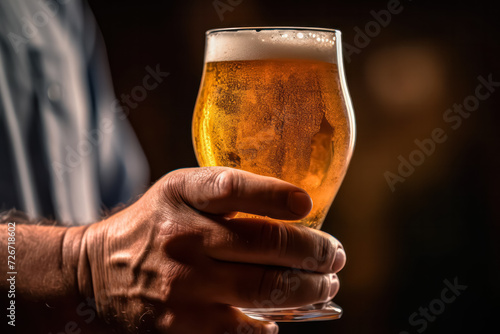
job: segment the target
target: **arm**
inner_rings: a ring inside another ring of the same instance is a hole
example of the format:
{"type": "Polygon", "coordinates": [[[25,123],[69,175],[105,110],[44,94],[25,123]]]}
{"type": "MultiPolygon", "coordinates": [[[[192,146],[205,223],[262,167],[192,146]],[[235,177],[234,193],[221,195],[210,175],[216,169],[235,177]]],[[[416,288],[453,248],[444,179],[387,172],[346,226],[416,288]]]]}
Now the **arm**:
{"type": "Polygon", "coordinates": [[[71,227],[55,226],[55,222],[46,220],[40,221],[32,221],[23,213],[13,210],[0,214],[0,271],[4,279],[0,280],[0,290],[2,305],[11,308],[14,312],[6,311],[7,315],[14,313],[14,317],[8,318],[2,323],[2,327],[24,332],[41,333],[62,332],[71,333],[80,330],[84,333],[91,331],[95,333],[106,332],[108,328],[101,320],[93,319],[92,323],[84,321],[90,318],[79,317],[77,312],[82,303],[92,312],[92,306],[84,300],[79,290],[77,277],[82,238],[88,226],[71,227]],[[15,274],[6,274],[10,272],[15,274]]]}
{"type": "MultiPolygon", "coordinates": [[[[98,223],[85,227],[63,228],[59,227],[21,226],[16,245],[20,253],[18,277],[26,280],[17,288],[25,300],[50,302],[56,304],[80,303],[76,308],[70,306],[69,311],[87,325],[95,325],[96,314],[117,329],[137,333],[233,333],[242,328],[251,329],[260,333],[277,333],[276,325],[250,319],[234,307],[291,307],[327,301],[336,294],[339,284],[336,274],[345,264],[345,254],[339,242],[324,232],[263,219],[233,219],[233,212],[240,211],[288,220],[300,218],[308,213],[311,207],[310,199],[301,189],[280,180],[226,168],[196,168],[172,172],[159,181],[140,199],[129,207],[98,223]],[[315,272],[300,271],[306,259],[315,261],[315,272]],[[81,303],[95,300],[92,310],[81,303]]],[[[58,316],[68,322],[68,316],[58,316]]]]}
{"type": "MultiPolygon", "coordinates": [[[[2,253],[0,260],[0,267],[3,272],[17,272],[16,283],[17,298],[34,301],[43,301],[58,304],[64,297],[64,302],[71,300],[76,302],[79,298],[76,276],[79,250],[82,236],[87,227],[69,227],[31,225],[27,218],[21,215],[7,213],[2,216],[0,228],[0,246],[2,253]],[[15,258],[10,258],[15,264],[15,268],[10,269],[8,265],[8,237],[15,237],[15,243],[9,243],[11,252],[15,248],[15,258]]],[[[4,291],[8,290],[10,284],[5,280],[0,280],[0,288],[4,291]]]]}

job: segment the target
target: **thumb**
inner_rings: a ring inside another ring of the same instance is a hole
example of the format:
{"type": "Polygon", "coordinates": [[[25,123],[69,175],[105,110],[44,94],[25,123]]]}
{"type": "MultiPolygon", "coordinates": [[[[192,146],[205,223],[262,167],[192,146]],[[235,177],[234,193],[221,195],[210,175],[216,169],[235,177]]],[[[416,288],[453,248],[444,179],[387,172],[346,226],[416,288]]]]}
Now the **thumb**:
{"type": "Polygon", "coordinates": [[[292,184],[275,178],[263,176],[240,170],[224,167],[207,167],[203,168],[180,169],[169,174],[162,181],[164,185],[163,190],[165,196],[178,202],[187,204],[200,211],[213,214],[225,214],[236,211],[272,217],[277,219],[294,220],[305,217],[310,211],[312,207],[312,200],[304,190],[292,184]]]}

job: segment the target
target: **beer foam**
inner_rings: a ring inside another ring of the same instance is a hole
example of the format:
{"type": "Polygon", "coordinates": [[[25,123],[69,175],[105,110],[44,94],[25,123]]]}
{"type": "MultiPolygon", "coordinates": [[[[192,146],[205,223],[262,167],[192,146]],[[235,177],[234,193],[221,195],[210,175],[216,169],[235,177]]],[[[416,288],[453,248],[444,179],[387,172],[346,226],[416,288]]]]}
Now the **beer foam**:
{"type": "Polygon", "coordinates": [[[339,41],[334,32],[319,30],[305,30],[275,29],[269,30],[255,28],[257,29],[227,30],[216,30],[208,33],[206,43],[205,58],[205,62],[228,61],[255,60],[284,58],[291,59],[307,59],[321,61],[336,64],[337,58],[336,45],[339,41]]]}

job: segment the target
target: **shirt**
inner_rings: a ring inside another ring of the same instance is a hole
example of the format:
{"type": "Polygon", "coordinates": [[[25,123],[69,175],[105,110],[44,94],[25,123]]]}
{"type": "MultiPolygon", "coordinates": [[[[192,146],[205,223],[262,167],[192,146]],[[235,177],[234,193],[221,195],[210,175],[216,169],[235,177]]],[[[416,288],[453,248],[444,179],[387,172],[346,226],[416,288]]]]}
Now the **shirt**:
{"type": "Polygon", "coordinates": [[[103,207],[109,208],[121,202],[125,202],[143,191],[148,180],[147,163],[133,132],[114,96],[102,38],[87,4],[79,0],[1,0],[0,5],[0,210],[15,208],[26,212],[32,217],[47,217],[74,224],[90,223],[98,219],[103,207]]]}

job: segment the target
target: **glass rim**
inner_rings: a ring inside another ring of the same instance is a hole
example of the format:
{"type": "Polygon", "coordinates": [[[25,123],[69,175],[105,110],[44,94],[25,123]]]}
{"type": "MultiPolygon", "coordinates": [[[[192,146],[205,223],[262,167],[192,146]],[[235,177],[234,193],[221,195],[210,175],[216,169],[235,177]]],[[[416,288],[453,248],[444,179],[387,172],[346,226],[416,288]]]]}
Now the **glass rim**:
{"type": "Polygon", "coordinates": [[[257,32],[264,30],[265,31],[281,30],[300,31],[316,31],[332,33],[336,34],[340,34],[342,32],[340,30],[327,28],[311,27],[282,26],[256,26],[252,27],[239,27],[221,28],[211,29],[206,31],[207,36],[214,33],[225,32],[249,31],[255,30],[257,32]]]}

